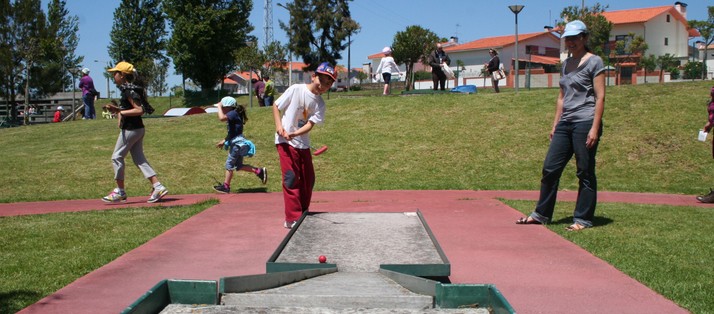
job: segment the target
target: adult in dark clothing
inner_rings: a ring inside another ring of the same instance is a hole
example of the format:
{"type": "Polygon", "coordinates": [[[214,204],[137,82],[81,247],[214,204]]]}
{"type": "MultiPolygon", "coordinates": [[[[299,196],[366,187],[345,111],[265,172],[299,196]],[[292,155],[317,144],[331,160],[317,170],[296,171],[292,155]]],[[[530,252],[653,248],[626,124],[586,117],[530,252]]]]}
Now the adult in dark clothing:
{"type": "Polygon", "coordinates": [[[255,79],[251,79],[254,89],[259,105],[260,106],[264,106],[264,102],[263,98],[264,96],[265,84],[262,79],[257,79],[253,78],[255,79]]]}
{"type": "Polygon", "coordinates": [[[499,59],[497,51],[494,49],[489,49],[489,54],[491,58],[487,64],[487,69],[490,75],[491,75],[492,85],[496,94],[500,92],[498,84],[498,80],[493,76],[493,73],[499,70],[500,64],[500,59],[499,59]]]}
{"type": "Polygon", "coordinates": [[[451,61],[449,57],[443,49],[441,44],[437,42],[436,50],[431,53],[428,58],[428,62],[432,69],[433,90],[437,90],[438,84],[440,84],[440,88],[442,91],[445,90],[446,80],[446,75],[443,71],[441,65],[445,63],[449,66],[451,61]]]}

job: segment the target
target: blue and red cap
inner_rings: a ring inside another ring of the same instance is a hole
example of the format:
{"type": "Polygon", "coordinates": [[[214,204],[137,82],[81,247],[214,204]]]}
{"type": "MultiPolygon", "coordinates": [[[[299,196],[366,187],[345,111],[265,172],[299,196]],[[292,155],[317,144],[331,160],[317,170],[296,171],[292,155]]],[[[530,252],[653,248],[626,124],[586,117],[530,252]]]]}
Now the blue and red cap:
{"type": "Polygon", "coordinates": [[[322,62],[318,67],[315,73],[319,73],[324,74],[329,76],[334,80],[336,80],[336,73],[334,68],[331,64],[327,62],[322,62]]]}

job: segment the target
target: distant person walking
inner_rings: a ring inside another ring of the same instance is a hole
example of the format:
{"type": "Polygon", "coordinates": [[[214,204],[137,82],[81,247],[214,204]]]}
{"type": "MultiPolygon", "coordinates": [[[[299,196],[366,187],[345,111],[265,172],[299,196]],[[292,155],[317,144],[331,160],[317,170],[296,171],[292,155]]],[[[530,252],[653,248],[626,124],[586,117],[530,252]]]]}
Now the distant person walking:
{"type": "Polygon", "coordinates": [[[225,165],[224,183],[214,186],[214,190],[223,193],[230,193],[231,189],[231,182],[233,177],[234,171],[243,171],[253,173],[260,179],[263,184],[266,184],[268,179],[266,168],[258,168],[243,163],[244,156],[253,156],[255,151],[255,147],[253,143],[243,137],[243,132],[244,126],[248,119],[245,108],[237,103],[233,97],[227,96],[215,105],[218,109],[218,119],[222,122],[226,122],[227,128],[227,134],[224,139],[216,143],[216,147],[228,150],[228,156],[225,165]]]}
{"type": "Polygon", "coordinates": [[[444,91],[446,83],[446,75],[442,69],[442,65],[449,66],[451,61],[450,58],[443,49],[442,44],[437,42],[436,49],[428,56],[428,62],[432,70],[433,90],[437,90],[440,85],[440,90],[444,91]]]}
{"type": "Polygon", "coordinates": [[[550,145],[543,164],[540,195],[534,212],[518,220],[516,224],[544,224],[550,222],[554,211],[560,178],[565,167],[575,154],[579,186],[572,224],[565,229],[572,231],[578,231],[592,226],[597,201],[596,156],[599,140],[602,134],[602,119],[604,111],[605,93],[605,85],[604,64],[601,58],[591,52],[586,45],[588,41],[588,30],[582,21],[576,20],[566,24],[563,35],[565,44],[571,55],[563,63],[560,81],[560,91],[557,100],[553,126],[550,132],[550,145]]]}
{"type": "Polygon", "coordinates": [[[144,112],[145,93],[143,86],[134,84],[139,80],[132,64],[122,61],[112,68],[107,70],[112,76],[121,93],[121,98],[118,107],[114,106],[109,107],[117,116],[120,132],[112,156],[112,163],[114,171],[114,177],[117,187],[101,200],[108,203],[125,202],[127,198],[125,190],[125,157],[130,153],[135,164],[152,185],[152,190],[147,202],[152,203],[157,202],[168,193],[168,189],[160,183],[154,170],[146,160],[143,149],[143,141],[145,133],[145,128],[141,116],[144,112]]]}
{"type": "Polygon", "coordinates": [[[500,93],[499,86],[499,80],[494,76],[494,72],[498,71],[500,67],[500,60],[497,51],[494,49],[489,49],[489,54],[491,57],[489,61],[486,65],[488,71],[491,76],[492,85],[495,93],[500,93]]]}
{"type": "Polygon", "coordinates": [[[392,51],[390,47],[385,47],[382,51],[385,55],[385,57],[381,59],[380,63],[375,72],[377,73],[381,73],[384,82],[383,95],[390,95],[390,87],[391,77],[392,73],[397,73],[397,75],[400,75],[399,68],[395,62],[392,56],[392,51]]]}
{"type": "Polygon", "coordinates": [[[79,87],[82,91],[82,98],[84,106],[84,115],[83,119],[95,119],[96,115],[94,105],[96,95],[92,92],[95,91],[93,80],[89,75],[90,71],[88,68],[84,68],[81,70],[82,76],[79,82],[79,87]]]}
{"type": "MultiPolygon", "coordinates": [[[[708,104],[707,110],[708,112],[708,122],[704,125],[703,130],[708,133],[714,126],[714,87],[712,87],[710,91],[710,96],[711,98],[708,104]]],[[[695,197],[697,200],[703,203],[714,203],[714,191],[710,187],[710,191],[708,194],[695,197]]],[[[712,155],[714,158],[714,139],[712,145],[712,155]]]]}
{"type": "Polygon", "coordinates": [[[274,83],[267,74],[262,77],[265,83],[264,97],[263,95],[264,101],[264,105],[267,106],[272,106],[275,99],[275,87],[274,83]]]}

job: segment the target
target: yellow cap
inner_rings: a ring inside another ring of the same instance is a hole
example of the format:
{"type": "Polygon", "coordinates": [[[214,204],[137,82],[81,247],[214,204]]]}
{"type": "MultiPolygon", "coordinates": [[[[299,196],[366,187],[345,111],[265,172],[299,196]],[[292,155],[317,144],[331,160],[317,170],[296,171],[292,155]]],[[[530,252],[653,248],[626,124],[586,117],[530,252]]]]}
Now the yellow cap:
{"type": "Polygon", "coordinates": [[[107,72],[121,72],[126,74],[130,74],[134,72],[134,66],[128,62],[122,61],[118,63],[117,63],[115,67],[107,70],[107,72]]]}

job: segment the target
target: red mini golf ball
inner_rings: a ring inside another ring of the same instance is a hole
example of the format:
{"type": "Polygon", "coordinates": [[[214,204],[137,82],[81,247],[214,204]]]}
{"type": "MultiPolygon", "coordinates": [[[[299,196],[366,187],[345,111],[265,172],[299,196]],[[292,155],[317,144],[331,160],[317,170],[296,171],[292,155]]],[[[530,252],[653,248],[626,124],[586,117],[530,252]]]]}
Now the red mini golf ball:
{"type": "Polygon", "coordinates": [[[319,263],[326,263],[327,259],[326,256],[322,255],[320,257],[319,255],[318,261],[319,259],[319,263]]]}

